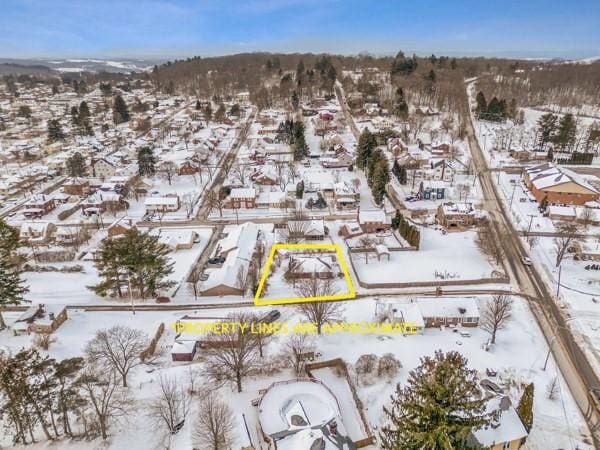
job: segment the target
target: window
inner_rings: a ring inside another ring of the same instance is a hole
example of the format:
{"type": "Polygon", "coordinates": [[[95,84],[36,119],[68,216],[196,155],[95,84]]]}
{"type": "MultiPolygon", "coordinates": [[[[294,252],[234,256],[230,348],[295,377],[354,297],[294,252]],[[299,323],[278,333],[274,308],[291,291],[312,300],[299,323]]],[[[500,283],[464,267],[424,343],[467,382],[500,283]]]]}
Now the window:
{"type": "Polygon", "coordinates": [[[509,442],[505,442],[503,446],[503,450],[510,450],[510,447],[511,443],[509,442]]]}

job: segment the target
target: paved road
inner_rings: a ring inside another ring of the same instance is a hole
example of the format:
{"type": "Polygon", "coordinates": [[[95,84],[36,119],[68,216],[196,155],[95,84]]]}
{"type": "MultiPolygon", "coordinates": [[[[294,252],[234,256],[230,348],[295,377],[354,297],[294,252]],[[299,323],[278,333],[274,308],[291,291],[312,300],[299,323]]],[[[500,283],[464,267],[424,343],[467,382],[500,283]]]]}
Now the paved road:
{"type": "MultiPolygon", "coordinates": [[[[206,190],[207,193],[211,191],[218,195],[224,181],[237,156],[239,150],[246,140],[251,126],[254,121],[257,111],[253,106],[253,110],[244,125],[241,129],[234,143],[231,148],[226,154],[222,160],[220,165],[221,169],[215,176],[212,181],[210,188],[206,190]]],[[[202,219],[206,219],[210,213],[211,207],[206,200],[206,194],[203,199],[203,205],[198,209],[197,218],[202,219]]]]}
{"type": "Polygon", "coordinates": [[[589,363],[584,353],[575,340],[556,302],[535,267],[521,264],[521,256],[528,254],[504,207],[483,153],[475,136],[470,114],[467,123],[467,137],[484,196],[484,208],[489,212],[493,229],[499,242],[503,242],[507,269],[511,278],[517,285],[520,291],[529,295],[531,299],[529,303],[532,311],[543,333],[564,378],[593,435],[596,448],[600,448],[600,417],[589,396],[589,388],[600,386],[600,380],[589,363]]]}

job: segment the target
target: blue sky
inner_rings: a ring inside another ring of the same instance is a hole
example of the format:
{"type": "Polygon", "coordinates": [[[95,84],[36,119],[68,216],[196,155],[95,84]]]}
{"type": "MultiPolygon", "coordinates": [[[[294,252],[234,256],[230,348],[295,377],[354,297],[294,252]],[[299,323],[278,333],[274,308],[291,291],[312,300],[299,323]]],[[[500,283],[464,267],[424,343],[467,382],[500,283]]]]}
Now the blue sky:
{"type": "Polygon", "coordinates": [[[399,49],[420,54],[492,55],[534,57],[577,57],[600,56],[600,0],[594,0],[250,0],[0,0],[0,57],[174,57],[221,54],[261,50],[290,52],[297,51],[329,52],[349,54],[365,51],[375,54],[394,53],[399,49]]]}

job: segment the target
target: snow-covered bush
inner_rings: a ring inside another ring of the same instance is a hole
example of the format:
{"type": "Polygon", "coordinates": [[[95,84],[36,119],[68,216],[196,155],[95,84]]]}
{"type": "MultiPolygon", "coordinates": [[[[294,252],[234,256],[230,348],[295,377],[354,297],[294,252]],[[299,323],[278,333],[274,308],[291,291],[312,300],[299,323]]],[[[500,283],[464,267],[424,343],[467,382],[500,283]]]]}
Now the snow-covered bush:
{"type": "Polygon", "coordinates": [[[357,381],[365,385],[372,384],[375,380],[375,376],[377,371],[379,358],[374,354],[364,354],[359,357],[354,366],[355,371],[357,376],[357,381]]]}
{"type": "Polygon", "coordinates": [[[396,377],[399,371],[402,366],[400,361],[391,353],[385,353],[379,360],[377,371],[378,376],[381,377],[386,378],[390,380],[396,377]]]}

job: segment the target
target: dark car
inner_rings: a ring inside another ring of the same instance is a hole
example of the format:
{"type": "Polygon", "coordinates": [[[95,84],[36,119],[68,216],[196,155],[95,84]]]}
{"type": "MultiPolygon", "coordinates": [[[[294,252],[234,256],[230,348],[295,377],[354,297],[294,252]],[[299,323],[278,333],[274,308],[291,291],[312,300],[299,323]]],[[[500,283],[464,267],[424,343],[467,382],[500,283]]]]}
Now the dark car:
{"type": "Polygon", "coordinates": [[[267,323],[271,323],[275,321],[280,318],[281,314],[280,311],[276,310],[272,310],[264,316],[261,320],[261,322],[267,323]]]}
{"type": "Polygon", "coordinates": [[[156,299],[156,303],[169,303],[171,301],[169,296],[158,296],[156,299]]]}
{"type": "Polygon", "coordinates": [[[208,263],[212,265],[216,265],[223,264],[225,261],[225,257],[214,257],[208,259],[208,263]]]}

